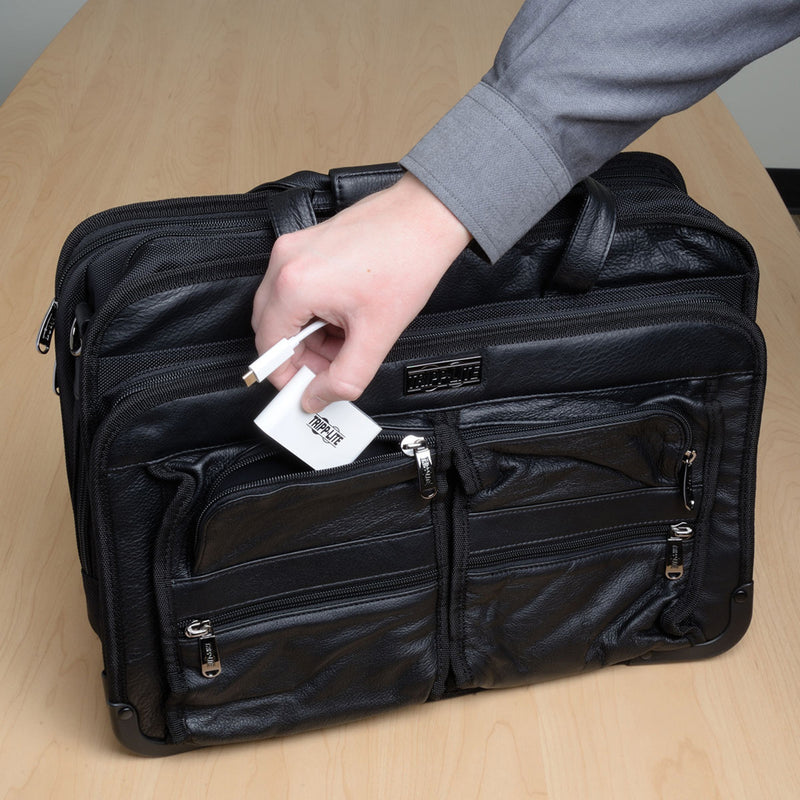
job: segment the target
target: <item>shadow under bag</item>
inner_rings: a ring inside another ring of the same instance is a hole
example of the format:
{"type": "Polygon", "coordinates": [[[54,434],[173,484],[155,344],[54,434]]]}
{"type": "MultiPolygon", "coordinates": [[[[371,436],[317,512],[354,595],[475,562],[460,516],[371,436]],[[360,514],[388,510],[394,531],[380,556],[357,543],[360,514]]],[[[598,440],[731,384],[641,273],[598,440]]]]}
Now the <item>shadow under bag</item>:
{"type": "Polygon", "coordinates": [[[742,637],[751,617],[756,449],[765,378],[765,345],[755,321],[758,268],[750,244],[687,196],[681,175],[668,160],[640,152],[616,157],[577,188],[493,266],[472,246],[458,258],[422,313],[403,334],[358,404],[383,430],[354,464],[314,472],[259,432],[252,421],[275,394],[267,383],[247,388],[241,378],[255,355],[250,319],[252,300],[277,235],[313,224],[400,177],[397,165],[298,173],[241,195],[179,199],[133,205],[100,213],[79,225],[64,244],[56,276],[56,297],[39,334],[38,349],[47,352],[54,332],[68,474],[89,617],[103,644],[106,690],[113,728],[127,748],[150,755],[312,729],[400,706],[488,688],[516,686],[606,666],[697,659],[724,652],[742,637]]]}

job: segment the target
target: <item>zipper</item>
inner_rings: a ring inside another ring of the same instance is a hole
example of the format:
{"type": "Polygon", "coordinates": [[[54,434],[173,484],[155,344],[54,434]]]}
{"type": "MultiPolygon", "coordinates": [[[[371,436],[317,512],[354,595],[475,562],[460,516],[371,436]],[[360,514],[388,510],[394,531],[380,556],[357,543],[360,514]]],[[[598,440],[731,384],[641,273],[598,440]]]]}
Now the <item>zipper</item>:
{"type": "Polygon", "coordinates": [[[419,495],[426,500],[432,500],[437,494],[437,488],[435,482],[435,468],[431,451],[425,438],[413,435],[409,435],[404,438],[400,444],[402,452],[406,455],[415,458],[418,476],[419,495]]]}
{"type": "MultiPolygon", "coordinates": [[[[524,439],[539,438],[539,435],[548,435],[610,427],[626,422],[638,419],[645,419],[658,415],[667,416],[678,424],[682,432],[682,446],[683,452],[678,473],[678,487],[686,510],[692,511],[695,505],[694,490],[692,482],[692,467],[698,452],[692,448],[692,430],[688,419],[681,413],[667,406],[659,405],[652,405],[618,413],[565,424],[559,421],[553,421],[532,425],[526,429],[524,439]]],[[[488,423],[479,425],[487,430],[464,432],[464,439],[467,444],[472,445],[487,442],[499,442],[509,438],[520,438],[521,429],[528,423],[522,422],[514,424],[505,424],[495,425],[488,423]]]]}
{"type": "Polygon", "coordinates": [[[283,452],[273,448],[265,450],[233,463],[218,476],[209,494],[211,498],[205,505],[198,518],[197,531],[201,530],[212,510],[216,508],[220,502],[235,496],[276,485],[312,478],[322,480],[366,467],[396,461],[401,453],[415,458],[417,462],[418,478],[421,498],[431,500],[436,494],[434,479],[434,458],[425,438],[420,436],[406,436],[401,443],[397,443],[397,434],[382,432],[375,439],[379,441],[390,441],[398,444],[398,452],[381,454],[358,460],[350,464],[318,470],[309,469],[282,474],[245,482],[219,491],[225,480],[238,471],[283,452]],[[403,443],[412,438],[418,442],[417,449],[407,450],[403,443]]]}
{"type": "Polygon", "coordinates": [[[670,526],[670,533],[667,539],[667,546],[665,576],[668,580],[673,581],[679,580],[684,574],[684,561],[683,546],[685,542],[693,538],[694,534],[693,528],[684,522],[681,522],[670,526]]]}
{"type": "Polygon", "coordinates": [[[49,352],[56,323],[56,313],[58,309],[58,300],[54,297],[49,306],[43,319],[38,332],[36,340],[36,347],[39,353],[44,355],[49,352]]]}
{"type": "Polygon", "coordinates": [[[216,678],[222,671],[222,663],[216,635],[220,629],[229,630],[239,625],[288,609],[304,608],[340,600],[353,600],[381,593],[414,587],[435,580],[437,570],[430,568],[410,574],[389,577],[357,586],[341,586],[267,600],[216,614],[211,618],[186,620],[177,625],[184,638],[197,640],[199,644],[198,665],[205,678],[216,678]]]}
{"type": "Polygon", "coordinates": [[[648,418],[659,415],[668,416],[679,425],[682,432],[685,445],[690,447],[692,439],[691,425],[685,415],[668,406],[657,404],[571,422],[555,420],[540,423],[521,421],[517,423],[477,423],[462,434],[468,443],[477,444],[487,441],[501,441],[508,435],[519,436],[522,428],[526,433],[525,438],[538,438],[538,434],[566,433],[574,431],[591,430],[595,428],[611,427],[619,423],[648,418]],[[479,426],[482,430],[478,431],[479,426]]]}
{"type": "Polygon", "coordinates": [[[74,259],[82,258],[98,247],[138,233],[153,232],[159,228],[165,229],[174,226],[208,225],[229,219],[235,224],[241,220],[238,214],[268,214],[264,194],[253,195],[241,194],[178,198],[125,205],[103,211],[87,218],[74,228],[63,245],[56,272],[56,297],[59,298],[61,289],[74,259]],[[90,236],[118,224],[124,227],[93,240],[90,236]],[[87,249],[83,250],[78,246],[85,240],[90,240],[86,242],[87,249]]]}
{"type": "Polygon", "coordinates": [[[439,315],[419,318],[419,330],[413,330],[398,341],[387,356],[388,361],[401,361],[426,358],[434,348],[440,350],[443,343],[451,349],[455,341],[460,352],[491,346],[516,344],[534,340],[539,341],[583,335],[605,330],[630,329],[642,323],[650,326],[661,319],[672,322],[682,319],[693,321],[699,312],[706,314],[706,318],[725,324],[728,328],[744,332],[755,343],[759,337],[754,333],[755,323],[720,299],[718,295],[695,293],[610,304],[602,308],[594,307],[513,316],[495,323],[486,318],[486,308],[476,307],[458,315],[458,320],[449,323],[439,315]],[[433,327],[421,328],[424,323],[433,327]]]}
{"type": "Polygon", "coordinates": [[[668,525],[668,531],[663,531],[663,523],[629,531],[596,532],[589,534],[580,534],[561,541],[552,541],[541,543],[531,543],[521,547],[474,554],[469,558],[468,569],[483,569],[554,556],[566,556],[574,554],[589,555],[623,543],[633,546],[665,542],[667,548],[665,560],[664,574],[668,580],[675,581],[684,576],[684,544],[692,539],[694,534],[693,529],[685,522],[668,525]]]}
{"type": "Polygon", "coordinates": [[[210,620],[194,620],[185,626],[184,635],[188,638],[197,640],[199,647],[199,656],[201,671],[204,677],[212,679],[221,674],[221,666],[215,633],[210,620]]]}
{"type": "Polygon", "coordinates": [[[693,511],[695,506],[695,499],[692,478],[692,468],[697,456],[697,451],[693,449],[687,449],[684,453],[681,461],[680,476],[681,493],[684,506],[687,511],[693,511]]]}

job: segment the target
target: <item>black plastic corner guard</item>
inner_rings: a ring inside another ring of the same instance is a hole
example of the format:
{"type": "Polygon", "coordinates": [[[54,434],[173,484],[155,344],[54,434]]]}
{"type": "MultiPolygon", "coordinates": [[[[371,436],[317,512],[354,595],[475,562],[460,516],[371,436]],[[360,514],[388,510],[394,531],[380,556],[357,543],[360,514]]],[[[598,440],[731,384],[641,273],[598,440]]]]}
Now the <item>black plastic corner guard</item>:
{"type": "Polygon", "coordinates": [[[104,671],[102,675],[104,688],[106,693],[106,701],[109,709],[112,730],[121,744],[136,755],[150,757],[161,757],[199,749],[199,745],[172,743],[146,736],[141,731],[139,724],[137,711],[133,706],[123,703],[113,703],[108,700],[108,692],[106,675],[104,671]]]}
{"type": "Polygon", "coordinates": [[[732,594],[730,600],[730,613],[728,625],[722,633],[708,641],[682,649],[662,651],[651,651],[638,658],[625,662],[632,666],[657,663],[694,661],[720,655],[728,650],[741,640],[749,626],[752,616],[754,584],[750,582],[737,588],[732,594]]]}

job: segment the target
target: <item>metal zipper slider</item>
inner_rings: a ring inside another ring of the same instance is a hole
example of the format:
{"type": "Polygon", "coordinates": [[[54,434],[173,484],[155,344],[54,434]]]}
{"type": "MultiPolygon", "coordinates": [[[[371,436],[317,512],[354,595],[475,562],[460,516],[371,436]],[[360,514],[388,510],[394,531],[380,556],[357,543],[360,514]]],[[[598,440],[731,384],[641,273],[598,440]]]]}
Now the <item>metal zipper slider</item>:
{"type": "Polygon", "coordinates": [[[437,493],[435,482],[435,473],[433,457],[424,437],[413,435],[408,435],[401,442],[401,449],[403,453],[416,459],[418,476],[419,492],[423,499],[429,500],[435,497],[437,493]]]}
{"type": "Polygon", "coordinates": [[[58,307],[58,302],[54,297],[43,319],[37,336],[36,345],[38,352],[45,355],[49,352],[56,323],[56,314],[58,307]]]}
{"type": "Polygon", "coordinates": [[[682,459],[681,476],[681,489],[683,502],[686,510],[690,511],[694,510],[695,502],[692,480],[692,466],[697,456],[697,451],[691,449],[685,451],[682,459]]]}
{"type": "Polygon", "coordinates": [[[210,620],[194,620],[187,625],[184,632],[186,637],[192,639],[197,639],[200,653],[200,665],[203,676],[210,679],[218,676],[221,672],[221,666],[215,634],[210,620]]]}
{"type": "Polygon", "coordinates": [[[670,525],[670,535],[667,540],[666,564],[665,573],[666,578],[673,581],[681,578],[684,573],[684,564],[683,543],[693,537],[694,533],[692,528],[685,522],[670,525]]]}

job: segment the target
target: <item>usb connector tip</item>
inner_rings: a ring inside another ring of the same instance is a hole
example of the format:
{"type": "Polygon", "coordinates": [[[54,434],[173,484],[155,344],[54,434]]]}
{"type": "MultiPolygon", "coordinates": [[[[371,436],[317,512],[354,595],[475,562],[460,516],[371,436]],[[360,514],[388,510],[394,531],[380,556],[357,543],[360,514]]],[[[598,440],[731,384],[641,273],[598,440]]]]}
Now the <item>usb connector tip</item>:
{"type": "Polygon", "coordinates": [[[253,370],[250,370],[241,378],[248,387],[258,382],[258,378],[253,370]]]}

